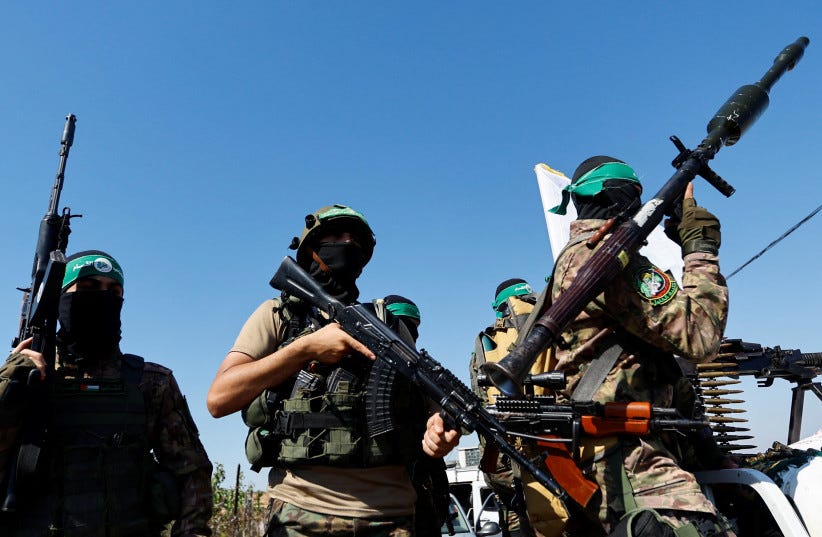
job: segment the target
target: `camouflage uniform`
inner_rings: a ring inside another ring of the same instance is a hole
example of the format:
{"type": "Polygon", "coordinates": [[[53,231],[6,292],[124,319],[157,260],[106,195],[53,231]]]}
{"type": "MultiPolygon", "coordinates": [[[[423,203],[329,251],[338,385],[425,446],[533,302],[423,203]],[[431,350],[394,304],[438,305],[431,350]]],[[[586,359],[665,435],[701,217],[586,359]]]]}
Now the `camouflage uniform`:
{"type": "MultiPolygon", "coordinates": [[[[171,536],[212,535],[208,525],[212,510],[211,464],[199,439],[197,429],[192,419],[186,402],[170,370],[155,363],[146,362],[138,387],[144,399],[146,416],[146,436],[152,452],[161,468],[171,473],[175,478],[179,490],[180,515],[172,527],[171,536]]],[[[16,518],[18,528],[14,530],[10,524],[0,531],[1,535],[34,534],[47,535],[55,513],[62,500],[55,484],[60,480],[47,477],[48,486],[38,493],[37,501],[29,501],[16,518]]],[[[9,451],[19,424],[22,407],[18,405],[1,405],[0,410],[0,462],[5,470],[9,451]]],[[[32,360],[21,354],[12,354],[0,371],[0,394],[11,378],[22,379],[34,367],[32,360]]],[[[120,379],[124,359],[118,357],[86,373],[82,378],[107,379],[120,379]]],[[[69,367],[56,369],[54,384],[77,377],[77,370],[69,367]]],[[[142,537],[145,533],[133,533],[142,537]]],[[[117,504],[117,497],[111,500],[117,504]]]]}
{"type": "Polygon", "coordinates": [[[265,536],[270,537],[347,537],[353,535],[367,535],[371,537],[410,537],[415,536],[413,518],[408,516],[373,518],[344,517],[310,511],[301,508],[273,497],[269,506],[269,524],[265,536]]]}
{"type": "MultiPolygon", "coordinates": [[[[670,354],[676,354],[695,362],[707,361],[717,352],[726,321],[729,294],[718,266],[718,256],[706,253],[691,253],[685,256],[682,287],[642,256],[637,255],[605,291],[587,305],[562,335],[557,346],[557,369],[566,372],[568,379],[567,389],[558,394],[560,400],[569,398],[590,362],[601,350],[602,333],[614,331],[626,342],[623,353],[593,397],[597,401],[647,401],[661,407],[672,407],[676,379],[681,375],[670,354]]],[[[630,483],[637,506],[656,509],[661,513],[686,511],[710,518],[716,515],[716,510],[702,493],[692,474],[683,470],[661,436],[637,437],[624,436],[597,440],[600,454],[583,462],[584,473],[600,487],[602,498],[595,497],[590,507],[608,530],[625,512],[621,494],[622,463],[630,483]]],[[[603,220],[577,220],[571,223],[571,240],[555,265],[552,295],[554,300],[570,286],[579,270],[594,253],[584,243],[602,224],[603,220]]],[[[682,525],[675,515],[668,518],[675,526],[682,525]]]]}

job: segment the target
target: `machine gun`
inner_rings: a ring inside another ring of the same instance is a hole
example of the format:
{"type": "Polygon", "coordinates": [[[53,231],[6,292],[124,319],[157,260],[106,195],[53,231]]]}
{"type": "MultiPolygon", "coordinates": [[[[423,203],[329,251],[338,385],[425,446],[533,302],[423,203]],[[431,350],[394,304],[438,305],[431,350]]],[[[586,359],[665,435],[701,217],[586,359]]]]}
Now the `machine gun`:
{"type": "Polygon", "coordinates": [[[771,348],[737,339],[726,339],[721,343],[719,352],[715,361],[696,365],[696,374],[706,413],[711,415],[710,420],[720,447],[727,452],[755,446],[732,445],[731,441],[747,439],[752,437],[728,436],[733,432],[748,431],[739,427],[746,419],[728,415],[745,413],[744,409],[728,408],[743,401],[736,399],[725,399],[724,396],[739,394],[742,390],[728,389],[727,386],[739,383],[738,376],[755,376],[758,387],[770,387],[778,377],[793,383],[788,439],[789,444],[796,442],[800,438],[805,392],[809,391],[822,400],[822,383],[813,380],[822,373],[822,353],[803,353],[798,350],[783,349],[778,346],[771,348]]]}
{"type": "MultiPolygon", "coordinates": [[[[3,498],[0,508],[1,512],[15,512],[18,501],[18,491],[26,488],[33,479],[46,434],[46,427],[42,419],[45,415],[43,406],[48,396],[47,383],[52,375],[56,353],[56,329],[58,314],[58,305],[66,264],[65,253],[70,232],[70,219],[76,216],[66,207],[58,214],[59,202],[63,184],[66,163],[74,138],[76,116],[68,114],[62,134],[58,170],[51,193],[47,211],[40,224],[32,271],[30,287],[19,290],[24,293],[18,335],[13,339],[12,347],[31,337],[30,349],[42,353],[47,365],[46,381],[41,382],[39,370],[33,370],[27,380],[30,401],[24,421],[16,451],[10,455],[3,498]]],[[[19,390],[10,388],[7,394],[19,390]]]]}
{"type": "MultiPolygon", "coordinates": [[[[768,93],[775,82],[800,60],[809,41],[807,37],[801,37],[781,51],[770,68],[758,82],[740,87],[721,107],[707,126],[708,134],[695,150],[688,150],[676,137],[671,137],[679,152],[672,164],[678,169],[657,194],[640,209],[634,217],[620,224],[583,266],[567,289],[543,312],[533,328],[521,344],[499,362],[488,362],[482,366],[495,386],[504,394],[511,396],[522,394],[522,381],[539,354],[557,341],[562,333],[591,300],[604,291],[610,283],[628,264],[651,232],[662,220],[665,215],[671,216],[688,183],[698,176],[702,177],[726,196],[730,196],[735,190],[713,171],[708,164],[722,147],[735,144],[766,108],[769,102],[768,93]]],[[[602,229],[600,235],[604,236],[610,230],[602,229]]]]}

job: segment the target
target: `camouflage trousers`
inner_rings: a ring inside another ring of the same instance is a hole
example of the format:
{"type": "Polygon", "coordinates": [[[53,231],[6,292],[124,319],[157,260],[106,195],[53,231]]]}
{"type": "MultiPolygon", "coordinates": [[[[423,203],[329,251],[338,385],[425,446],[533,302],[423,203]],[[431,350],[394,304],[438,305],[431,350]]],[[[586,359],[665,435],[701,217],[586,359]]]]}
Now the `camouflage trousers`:
{"type": "Polygon", "coordinates": [[[734,536],[728,523],[703,493],[693,474],[681,468],[660,439],[654,437],[640,438],[623,438],[615,447],[614,451],[584,469],[585,476],[599,485],[601,496],[596,496],[589,507],[606,529],[612,528],[632,505],[625,505],[632,499],[624,497],[626,493],[631,495],[637,508],[653,509],[666,521],[676,528],[689,523],[693,524],[702,536],[734,536]],[[623,476],[627,477],[627,486],[623,481],[623,476]]]}
{"type": "Polygon", "coordinates": [[[374,518],[362,518],[344,517],[313,512],[302,509],[294,505],[272,497],[269,506],[269,520],[265,535],[267,537],[414,537],[414,516],[374,518]]]}
{"type": "Polygon", "coordinates": [[[611,532],[626,513],[635,509],[653,509],[667,523],[676,528],[692,524],[703,537],[735,537],[730,525],[702,492],[693,474],[682,469],[660,439],[652,437],[643,438],[627,437],[610,443],[605,453],[597,456],[596,460],[582,465],[584,476],[599,486],[599,492],[591,500],[584,512],[574,511],[568,522],[561,520],[569,514],[555,510],[559,505],[550,505],[545,501],[528,501],[529,516],[541,537],[586,537],[611,532]],[[536,505],[540,506],[536,511],[532,511],[536,505]]]}

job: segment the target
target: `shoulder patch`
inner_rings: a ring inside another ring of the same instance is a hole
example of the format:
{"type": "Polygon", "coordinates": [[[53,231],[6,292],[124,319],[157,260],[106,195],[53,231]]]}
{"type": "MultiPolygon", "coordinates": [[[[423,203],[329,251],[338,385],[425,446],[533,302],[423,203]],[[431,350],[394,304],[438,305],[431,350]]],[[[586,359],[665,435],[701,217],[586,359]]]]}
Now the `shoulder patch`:
{"type": "Polygon", "coordinates": [[[652,265],[647,265],[639,268],[634,271],[633,280],[634,287],[640,296],[655,306],[664,304],[670,301],[676,294],[679,288],[677,282],[666,273],[657,267],[652,265]]]}

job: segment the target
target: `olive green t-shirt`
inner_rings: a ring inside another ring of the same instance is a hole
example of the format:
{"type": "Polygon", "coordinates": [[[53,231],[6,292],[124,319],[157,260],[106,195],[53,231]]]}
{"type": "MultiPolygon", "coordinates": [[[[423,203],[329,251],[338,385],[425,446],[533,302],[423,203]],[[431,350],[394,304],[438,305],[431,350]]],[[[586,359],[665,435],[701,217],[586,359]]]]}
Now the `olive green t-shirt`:
{"type": "MultiPolygon", "coordinates": [[[[406,470],[403,466],[386,466],[366,468],[354,467],[302,466],[294,469],[273,468],[270,472],[268,493],[272,496],[310,511],[339,516],[367,518],[372,517],[405,516],[413,514],[416,495],[406,470]]],[[[244,353],[254,359],[262,359],[274,353],[283,341],[284,324],[279,315],[274,312],[275,300],[266,300],[248,318],[230,351],[244,353]]]]}

